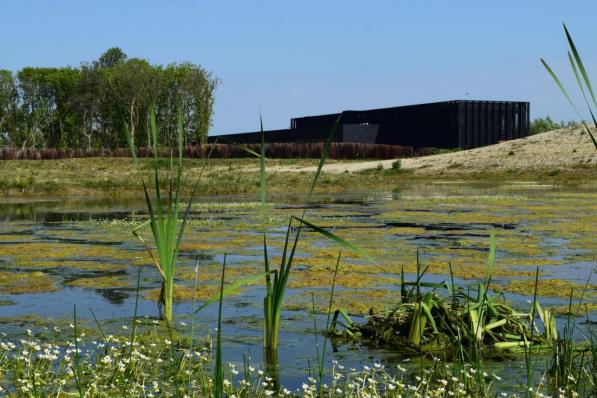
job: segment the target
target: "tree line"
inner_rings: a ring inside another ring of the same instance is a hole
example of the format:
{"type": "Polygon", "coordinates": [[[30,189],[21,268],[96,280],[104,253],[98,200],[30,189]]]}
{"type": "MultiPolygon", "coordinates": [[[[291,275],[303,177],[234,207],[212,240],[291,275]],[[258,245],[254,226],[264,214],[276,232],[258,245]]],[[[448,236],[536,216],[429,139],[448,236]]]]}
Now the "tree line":
{"type": "Polygon", "coordinates": [[[136,146],[147,146],[151,142],[150,131],[150,107],[155,106],[161,145],[167,145],[176,140],[178,113],[182,113],[185,145],[206,142],[208,129],[211,125],[215,93],[219,80],[203,68],[188,62],[171,64],[167,66],[153,65],[143,58],[130,58],[120,49],[116,47],[108,50],[95,61],[84,63],[79,67],[26,67],[15,73],[8,70],[0,70],[0,145],[24,148],[113,148],[127,146],[123,130],[126,125],[136,146]]]}

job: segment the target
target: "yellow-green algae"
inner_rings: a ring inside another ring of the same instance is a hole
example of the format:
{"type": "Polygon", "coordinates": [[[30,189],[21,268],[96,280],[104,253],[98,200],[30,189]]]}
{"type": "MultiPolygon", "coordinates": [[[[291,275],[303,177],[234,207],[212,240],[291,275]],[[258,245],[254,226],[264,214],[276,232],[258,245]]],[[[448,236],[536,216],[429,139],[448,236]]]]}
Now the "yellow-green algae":
{"type": "MultiPolygon", "coordinates": [[[[214,284],[210,285],[204,283],[195,290],[194,286],[190,286],[175,284],[173,290],[173,300],[177,302],[190,301],[194,299],[201,301],[214,297],[219,291],[219,286],[214,284]]],[[[157,301],[160,295],[161,289],[152,289],[144,292],[144,297],[149,300],[157,301]]]]}
{"type": "MultiPolygon", "coordinates": [[[[398,286],[401,269],[410,275],[416,272],[415,254],[418,247],[423,266],[429,265],[428,273],[448,278],[448,262],[452,265],[455,277],[474,281],[485,276],[490,224],[495,224],[498,252],[493,273],[494,278],[518,278],[523,285],[534,276],[534,266],[563,265],[571,262],[595,260],[594,237],[597,232],[597,193],[545,191],[512,194],[506,186],[503,194],[460,194],[456,186],[455,193],[433,194],[426,188],[403,195],[401,200],[383,202],[381,213],[367,217],[364,212],[352,213],[350,204],[309,210],[307,220],[332,228],[333,232],[362,247],[374,261],[369,261],[344,251],[337,286],[362,291],[364,306],[375,305],[380,298],[367,292],[376,287],[389,284],[398,286]],[[386,223],[410,223],[403,226],[382,226],[386,223]],[[502,228],[507,224],[515,225],[514,229],[502,228]],[[355,219],[351,215],[366,216],[355,219]]],[[[232,280],[263,272],[262,248],[263,238],[259,231],[268,229],[268,246],[278,250],[283,246],[284,229],[290,215],[298,213],[295,209],[268,208],[268,216],[264,219],[259,207],[252,202],[247,204],[199,204],[195,207],[205,215],[217,217],[211,222],[191,224],[180,251],[188,258],[178,270],[177,279],[182,282],[180,299],[193,299],[191,284],[195,277],[190,256],[229,253],[247,255],[257,259],[254,263],[230,264],[228,279],[232,280]],[[219,213],[234,217],[242,215],[241,219],[217,220],[219,213]]],[[[132,270],[135,265],[151,266],[151,260],[130,233],[131,226],[138,224],[140,220],[132,222],[74,222],[80,230],[48,230],[48,235],[54,238],[85,239],[115,245],[80,244],[31,240],[27,235],[4,235],[6,244],[0,245],[0,260],[4,261],[5,271],[22,268],[71,268],[97,271],[132,270]]],[[[331,283],[335,259],[340,248],[332,244],[319,234],[305,230],[299,243],[295,265],[289,282],[291,288],[328,288],[331,283]]],[[[220,276],[221,264],[200,265],[199,277],[201,285],[214,284],[220,276]]],[[[550,292],[564,298],[568,293],[563,287],[550,292]]],[[[270,263],[278,264],[280,259],[273,255],[270,263]]],[[[529,290],[521,287],[520,291],[529,296],[529,290]]]]}
{"type": "Polygon", "coordinates": [[[18,294],[41,293],[58,291],[59,289],[56,285],[54,278],[42,272],[18,273],[0,271],[0,292],[4,294],[18,294]]]}
{"type": "MultiPolygon", "coordinates": [[[[372,310],[375,312],[382,311],[392,307],[399,303],[399,291],[392,292],[386,289],[343,289],[335,292],[331,312],[341,308],[351,314],[364,315],[368,313],[372,310]]],[[[296,294],[289,295],[286,301],[285,308],[292,310],[296,310],[313,309],[313,297],[315,300],[315,311],[325,313],[328,311],[330,292],[326,289],[321,290],[312,290],[306,291],[296,294]]]]}
{"type": "Polygon", "coordinates": [[[74,287],[83,287],[88,288],[101,289],[121,287],[129,287],[132,285],[120,275],[116,276],[103,276],[93,277],[77,278],[64,284],[67,286],[74,287]]]}
{"type": "MultiPolygon", "coordinates": [[[[537,284],[537,292],[538,296],[559,297],[570,297],[571,292],[574,300],[584,299],[589,301],[597,299],[597,284],[583,284],[561,279],[540,279],[537,284]]],[[[508,291],[514,293],[525,295],[533,294],[535,287],[535,280],[531,279],[527,280],[513,280],[505,285],[494,285],[493,289],[497,291],[508,291]]]]}

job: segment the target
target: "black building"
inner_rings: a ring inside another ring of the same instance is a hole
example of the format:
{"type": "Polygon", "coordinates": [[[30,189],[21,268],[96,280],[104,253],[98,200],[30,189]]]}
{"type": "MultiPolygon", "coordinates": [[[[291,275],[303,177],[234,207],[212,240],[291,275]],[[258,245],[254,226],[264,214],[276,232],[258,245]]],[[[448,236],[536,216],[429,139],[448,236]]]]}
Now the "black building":
{"type": "MultiPolygon", "coordinates": [[[[265,131],[265,142],[310,142],[326,140],[336,120],[341,117],[334,141],[343,142],[390,144],[420,148],[424,147],[447,148],[475,148],[527,136],[530,129],[529,102],[456,100],[452,101],[357,111],[349,110],[341,113],[293,118],[289,129],[265,131]]],[[[260,143],[260,132],[208,137],[211,142],[221,137],[237,143],[260,143]]]]}

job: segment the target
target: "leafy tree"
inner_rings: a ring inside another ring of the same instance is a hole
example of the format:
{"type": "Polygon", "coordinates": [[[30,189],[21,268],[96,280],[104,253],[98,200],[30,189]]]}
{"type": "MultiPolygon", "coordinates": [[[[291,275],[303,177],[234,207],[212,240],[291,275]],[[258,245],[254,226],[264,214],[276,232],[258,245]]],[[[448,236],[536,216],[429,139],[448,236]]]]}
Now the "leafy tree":
{"type": "Polygon", "coordinates": [[[93,144],[94,127],[101,125],[101,119],[100,112],[102,101],[106,94],[106,85],[104,75],[101,71],[88,65],[82,65],[80,72],[80,76],[77,87],[72,99],[73,110],[76,119],[79,125],[79,130],[82,136],[72,140],[71,145],[84,146],[82,141],[84,138],[86,148],[90,150],[93,144]]]}
{"type": "Polygon", "coordinates": [[[170,64],[163,72],[163,87],[164,93],[161,98],[165,99],[165,104],[161,105],[166,110],[162,112],[167,131],[171,132],[175,131],[176,121],[176,114],[174,110],[180,108],[183,114],[184,126],[184,140],[187,145],[191,140],[204,144],[207,140],[207,133],[211,125],[214,101],[214,93],[220,81],[212,78],[211,74],[200,67],[190,63],[170,64]]]}
{"type": "Polygon", "coordinates": [[[21,109],[23,113],[25,123],[15,144],[19,145],[24,148],[28,146],[45,145],[44,138],[48,136],[48,130],[53,120],[55,107],[53,96],[53,90],[48,78],[49,74],[53,72],[53,68],[40,68],[26,67],[17,73],[21,98],[21,109]]]}
{"type": "Polygon", "coordinates": [[[11,123],[11,115],[14,115],[15,109],[17,105],[16,103],[18,96],[16,84],[16,81],[12,72],[7,70],[0,70],[0,141],[9,142],[11,131],[14,127],[14,123],[11,123]]]}
{"type": "Polygon", "coordinates": [[[130,58],[120,49],[115,47],[106,51],[95,61],[83,64],[79,67],[47,68],[26,67],[16,73],[16,78],[11,71],[0,70],[0,142],[6,142],[14,146],[77,147],[121,147],[127,144],[122,133],[126,124],[136,146],[147,145],[151,142],[150,131],[150,105],[155,103],[158,122],[163,127],[158,138],[160,145],[171,145],[176,134],[178,109],[184,114],[184,142],[205,142],[213,113],[214,93],[219,81],[204,69],[191,63],[172,64],[164,68],[139,58],[130,58]]]}
{"type": "Polygon", "coordinates": [[[77,69],[67,67],[65,68],[57,68],[50,71],[47,76],[48,83],[52,90],[53,102],[55,107],[54,114],[55,119],[54,123],[58,126],[53,129],[59,133],[59,136],[52,137],[52,141],[46,143],[48,146],[59,147],[76,144],[78,140],[75,138],[76,116],[74,107],[76,104],[74,100],[79,84],[81,76],[81,71],[77,69]]]}
{"type": "MultiPolygon", "coordinates": [[[[108,70],[109,88],[111,94],[119,110],[127,121],[132,142],[135,145],[139,145],[137,131],[145,126],[149,113],[149,107],[152,102],[157,96],[156,89],[158,77],[157,69],[153,67],[145,60],[137,58],[132,58],[113,67],[108,70]]],[[[146,145],[150,145],[151,140],[149,136],[147,138],[146,145]]],[[[151,133],[147,130],[148,136],[151,133]]]]}
{"type": "Polygon", "coordinates": [[[95,63],[96,68],[102,69],[115,67],[117,65],[123,62],[127,59],[127,55],[123,51],[123,50],[118,47],[112,47],[103,53],[98,59],[95,63]]]}

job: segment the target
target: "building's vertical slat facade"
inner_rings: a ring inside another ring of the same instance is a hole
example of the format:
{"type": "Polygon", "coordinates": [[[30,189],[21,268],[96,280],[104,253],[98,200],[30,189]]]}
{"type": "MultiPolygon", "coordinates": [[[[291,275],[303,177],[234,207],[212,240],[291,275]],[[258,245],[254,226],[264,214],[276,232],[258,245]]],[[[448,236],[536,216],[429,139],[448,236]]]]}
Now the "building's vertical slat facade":
{"type": "MultiPolygon", "coordinates": [[[[525,137],[529,134],[529,102],[456,100],[443,102],[358,111],[344,111],[335,138],[336,142],[352,142],[390,144],[415,147],[460,148],[474,148],[493,144],[501,141],[525,137]]],[[[304,142],[323,141],[327,138],[332,127],[340,114],[317,115],[291,119],[290,129],[266,132],[266,142],[304,142]]],[[[259,142],[259,132],[226,136],[239,143],[259,142]]]]}

